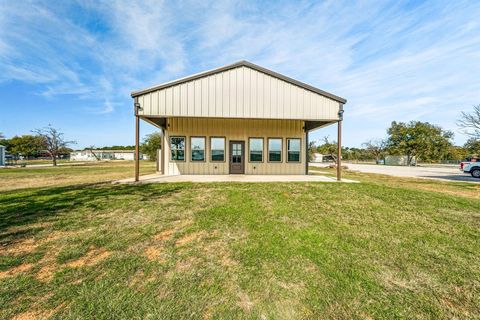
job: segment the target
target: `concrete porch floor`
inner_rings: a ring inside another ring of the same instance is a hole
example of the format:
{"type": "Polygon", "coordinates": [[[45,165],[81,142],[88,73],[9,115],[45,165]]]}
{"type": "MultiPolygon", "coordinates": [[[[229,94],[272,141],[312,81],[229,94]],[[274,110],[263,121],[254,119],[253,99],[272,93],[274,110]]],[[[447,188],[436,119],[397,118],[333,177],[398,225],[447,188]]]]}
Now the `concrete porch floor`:
{"type": "MultiPolygon", "coordinates": [[[[335,177],[331,177],[322,175],[174,175],[168,176],[160,174],[152,174],[148,175],[140,176],[140,180],[139,183],[164,183],[187,182],[266,182],[338,182],[335,177]]],[[[120,180],[113,182],[119,184],[134,183],[134,178],[130,178],[126,179],[120,180]]],[[[341,182],[350,183],[358,183],[358,181],[346,179],[342,179],[341,182]]]]}

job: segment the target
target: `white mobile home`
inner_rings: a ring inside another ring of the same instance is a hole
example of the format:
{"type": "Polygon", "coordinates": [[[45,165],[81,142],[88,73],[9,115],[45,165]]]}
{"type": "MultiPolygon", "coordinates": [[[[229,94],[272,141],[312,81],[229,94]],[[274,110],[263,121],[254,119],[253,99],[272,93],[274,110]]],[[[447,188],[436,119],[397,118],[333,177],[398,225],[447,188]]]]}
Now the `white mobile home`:
{"type": "MultiPolygon", "coordinates": [[[[189,174],[308,174],[308,131],[337,123],[339,124],[339,138],[341,138],[341,123],[345,99],[264,68],[245,61],[237,63],[148,88],[133,92],[136,121],[136,144],[138,153],[139,137],[139,119],[144,120],[156,126],[163,131],[163,145],[158,167],[160,172],[166,175],[189,174]]],[[[135,177],[138,181],[138,163],[135,177]]]]}
{"type": "MultiPolygon", "coordinates": [[[[70,153],[70,161],[87,161],[108,160],[135,160],[135,150],[80,150],[76,151],[70,153]]],[[[145,155],[140,154],[140,160],[145,159],[143,160],[148,160],[145,155]]]]}

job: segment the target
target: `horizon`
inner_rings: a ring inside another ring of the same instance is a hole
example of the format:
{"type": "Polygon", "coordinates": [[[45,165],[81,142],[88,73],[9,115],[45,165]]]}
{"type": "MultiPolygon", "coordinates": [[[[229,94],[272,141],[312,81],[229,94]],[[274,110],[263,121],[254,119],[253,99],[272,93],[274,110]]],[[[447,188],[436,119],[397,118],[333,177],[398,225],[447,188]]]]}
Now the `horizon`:
{"type": "MultiPolygon", "coordinates": [[[[375,1],[346,5],[335,2],[240,2],[210,3],[185,2],[171,4],[148,2],[110,2],[72,1],[53,4],[45,1],[27,3],[0,3],[0,82],[1,106],[0,131],[8,138],[16,135],[31,134],[31,130],[51,124],[62,131],[67,139],[78,141],[70,148],[79,149],[92,146],[134,145],[134,119],[131,92],[241,60],[246,60],[347,99],[345,110],[343,147],[359,147],[367,140],[384,138],[392,121],[408,122],[413,120],[432,123],[455,133],[454,145],[462,145],[468,138],[460,133],[455,123],[462,111],[469,111],[480,102],[480,21],[480,3],[465,1],[390,2],[379,5],[375,1]]],[[[309,140],[318,140],[325,136],[336,139],[336,125],[311,132],[309,140]]],[[[154,127],[142,121],[141,136],[157,131],[154,127]]]]}

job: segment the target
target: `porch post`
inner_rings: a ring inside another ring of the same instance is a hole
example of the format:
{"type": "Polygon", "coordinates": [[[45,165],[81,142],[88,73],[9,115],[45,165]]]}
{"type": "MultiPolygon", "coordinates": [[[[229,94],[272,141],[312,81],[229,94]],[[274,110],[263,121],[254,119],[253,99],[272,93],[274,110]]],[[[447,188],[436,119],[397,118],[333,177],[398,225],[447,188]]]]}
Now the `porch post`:
{"type": "Polygon", "coordinates": [[[309,173],[308,164],[309,166],[309,137],[308,135],[309,131],[305,129],[305,174],[308,175],[309,173]]]}
{"type": "Polygon", "coordinates": [[[139,157],[140,153],[139,149],[140,121],[139,117],[138,112],[140,106],[138,102],[138,98],[135,98],[134,102],[135,116],[135,180],[133,181],[138,182],[139,180],[139,157]]]}
{"type": "Polygon", "coordinates": [[[341,182],[342,168],[342,163],[341,159],[342,155],[342,149],[341,151],[342,145],[342,128],[343,114],[344,110],[343,109],[343,105],[340,105],[339,114],[338,112],[339,119],[337,123],[338,127],[338,130],[337,135],[338,133],[337,142],[337,180],[341,182]]]}
{"type": "Polygon", "coordinates": [[[139,117],[137,114],[135,117],[135,182],[138,182],[139,180],[139,135],[139,117]]]}

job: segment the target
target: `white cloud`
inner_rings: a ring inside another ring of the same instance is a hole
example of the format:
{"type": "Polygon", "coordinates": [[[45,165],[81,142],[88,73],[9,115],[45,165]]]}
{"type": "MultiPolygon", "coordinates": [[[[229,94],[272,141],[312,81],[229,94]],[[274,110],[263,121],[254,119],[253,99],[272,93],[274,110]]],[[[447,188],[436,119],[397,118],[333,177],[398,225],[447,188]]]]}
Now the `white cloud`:
{"type": "Polygon", "coordinates": [[[394,2],[363,1],[346,4],[338,1],[307,2],[189,1],[173,2],[159,1],[79,1],[75,4],[52,5],[48,2],[0,4],[0,82],[13,79],[42,84],[44,97],[67,94],[79,96],[87,105],[103,105],[97,108],[84,108],[93,112],[111,113],[120,107],[130,106],[129,93],[133,90],[239,60],[246,59],[347,98],[345,139],[347,144],[359,144],[375,133],[382,135],[392,120],[408,121],[413,119],[437,123],[448,129],[455,129],[454,121],[460,110],[480,102],[480,24],[477,20],[480,13],[480,3],[469,1],[414,2],[410,4],[394,2]]]}

